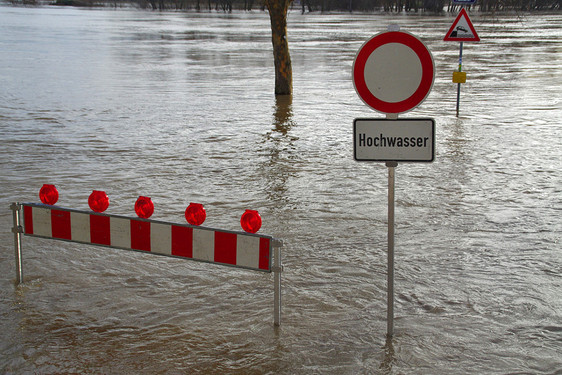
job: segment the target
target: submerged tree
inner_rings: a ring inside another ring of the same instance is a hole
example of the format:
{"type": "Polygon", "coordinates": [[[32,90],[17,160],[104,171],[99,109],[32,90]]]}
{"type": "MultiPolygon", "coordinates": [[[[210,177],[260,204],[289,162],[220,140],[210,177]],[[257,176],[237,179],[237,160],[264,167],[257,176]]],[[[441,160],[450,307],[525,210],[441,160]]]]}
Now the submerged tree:
{"type": "Polygon", "coordinates": [[[292,92],[292,69],[287,37],[287,15],[289,6],[292,0],[265,0],[265,4],[269,12],[271,24],[274,63],[275,67],[275,95],[290,95],[292,92]]]}

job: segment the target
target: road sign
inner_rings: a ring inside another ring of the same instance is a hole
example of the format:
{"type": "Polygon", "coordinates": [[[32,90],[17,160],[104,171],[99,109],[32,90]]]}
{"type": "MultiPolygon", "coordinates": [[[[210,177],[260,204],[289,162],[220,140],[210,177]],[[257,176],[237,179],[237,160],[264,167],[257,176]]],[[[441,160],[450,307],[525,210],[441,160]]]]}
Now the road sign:
{"type": "Polygon", "coordinates": [[[354,86],[360,98],[369,106],[377,111],[388,114],[395,114],[408,111],[419,105],[428,95],[432,87],[434,79],[434,65],[432,55],[423,43],[413,35],[405,32],[392,31],[377,34],[365,43],[358,52],[353,65],[353,80],[354,86]]]}
{"type": "Polygon", "coordinates": [[[364,118],[366,119],[354,119],[354,158],[358,161],[390,161],[413,162],[432,162],[434,157],[435,122],[432,118],[400,119],[393,120],[364,118]]]}
{"type": "Polygon", "coordinates": [[[453,4],[470,5],[472,5],[476,3],[476,0],[453,0],[453,4]]]}
{"type": "Polygon", "coordinates": [[[470,42],[470,41],[474,42],[481,41],[465,9],[463,8],[460,12],[447,33],[443,40],[446,41],[464,42],[466,41],[470,42]]]}

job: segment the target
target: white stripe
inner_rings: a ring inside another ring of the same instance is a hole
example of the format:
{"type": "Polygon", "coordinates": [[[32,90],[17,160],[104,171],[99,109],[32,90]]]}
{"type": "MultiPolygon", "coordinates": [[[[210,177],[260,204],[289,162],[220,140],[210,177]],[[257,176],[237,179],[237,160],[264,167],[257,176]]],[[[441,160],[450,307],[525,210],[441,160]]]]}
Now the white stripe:
{"type": "Polygon", "coordinates": [[[237,253],[236,264],[237,266],[255,268],[259,268],[259,251],[260,239],[259,237],[240,235],[240,233],[237,237],[237,253]]]}
{"type": "Polygon", "coordinates": [[[211,230],[205,230],[194,228],[193,231],[193,258],[196,259],[214,262],[214,242],[215,232],[211,230]]]}
{"type": "Polygon", "coordinates": [[[130,249],[131,247],[131,234],[130,227],[131,229],[130,219],[122,218],[110,217],[110,230],[111,246],[120,247],[130,249]]]}
{"type": "Polygon", "coordinates": [[[91,242],[90,233],[90,215],[84,213],[70,212],[71,234],[71,240],[76,241],[89,243],[91,242]]]}
{"type": "Polygon", "coordinates": [[[49,208],[33,207],[32,209],[33,231],[35,235],[41,236],[52,237],[51,213],[51,209],[49,208]]]}
{"type": "Polygon", "coordinates": [[[171,255],[171,225],[167,224],[155,223],[151,223],[151,252],[159,253],[160,254],[171,255]]]}

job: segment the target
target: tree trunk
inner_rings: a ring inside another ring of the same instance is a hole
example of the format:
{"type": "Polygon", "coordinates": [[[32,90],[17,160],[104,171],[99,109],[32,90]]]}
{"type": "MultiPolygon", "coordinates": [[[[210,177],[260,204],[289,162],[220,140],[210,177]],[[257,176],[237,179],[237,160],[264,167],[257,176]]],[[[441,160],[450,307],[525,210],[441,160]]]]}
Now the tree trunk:
{"type": "Polygon", "coordinates": [[[292,0],[264,0],[268,9],[271,23],[272,35],[273,53],[275,69],[275,95],[290,95],[292,92],[292,69],[287,38],[287,16],[288,8],[292,0]]]}

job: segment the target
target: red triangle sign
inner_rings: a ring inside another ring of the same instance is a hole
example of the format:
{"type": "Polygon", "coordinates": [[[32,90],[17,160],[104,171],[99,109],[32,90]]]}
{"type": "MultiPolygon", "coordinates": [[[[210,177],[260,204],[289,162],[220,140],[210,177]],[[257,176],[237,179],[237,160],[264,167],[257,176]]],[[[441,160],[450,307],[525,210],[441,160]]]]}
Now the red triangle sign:
{"type": "Polygon", "coordinates": [[[465,9],[463,8],[456,18],[448,32],[443,40],[446,41],[459,41],[457,42],[471,41],[476,42],[481,40],[475,30],[465,9]]]}

